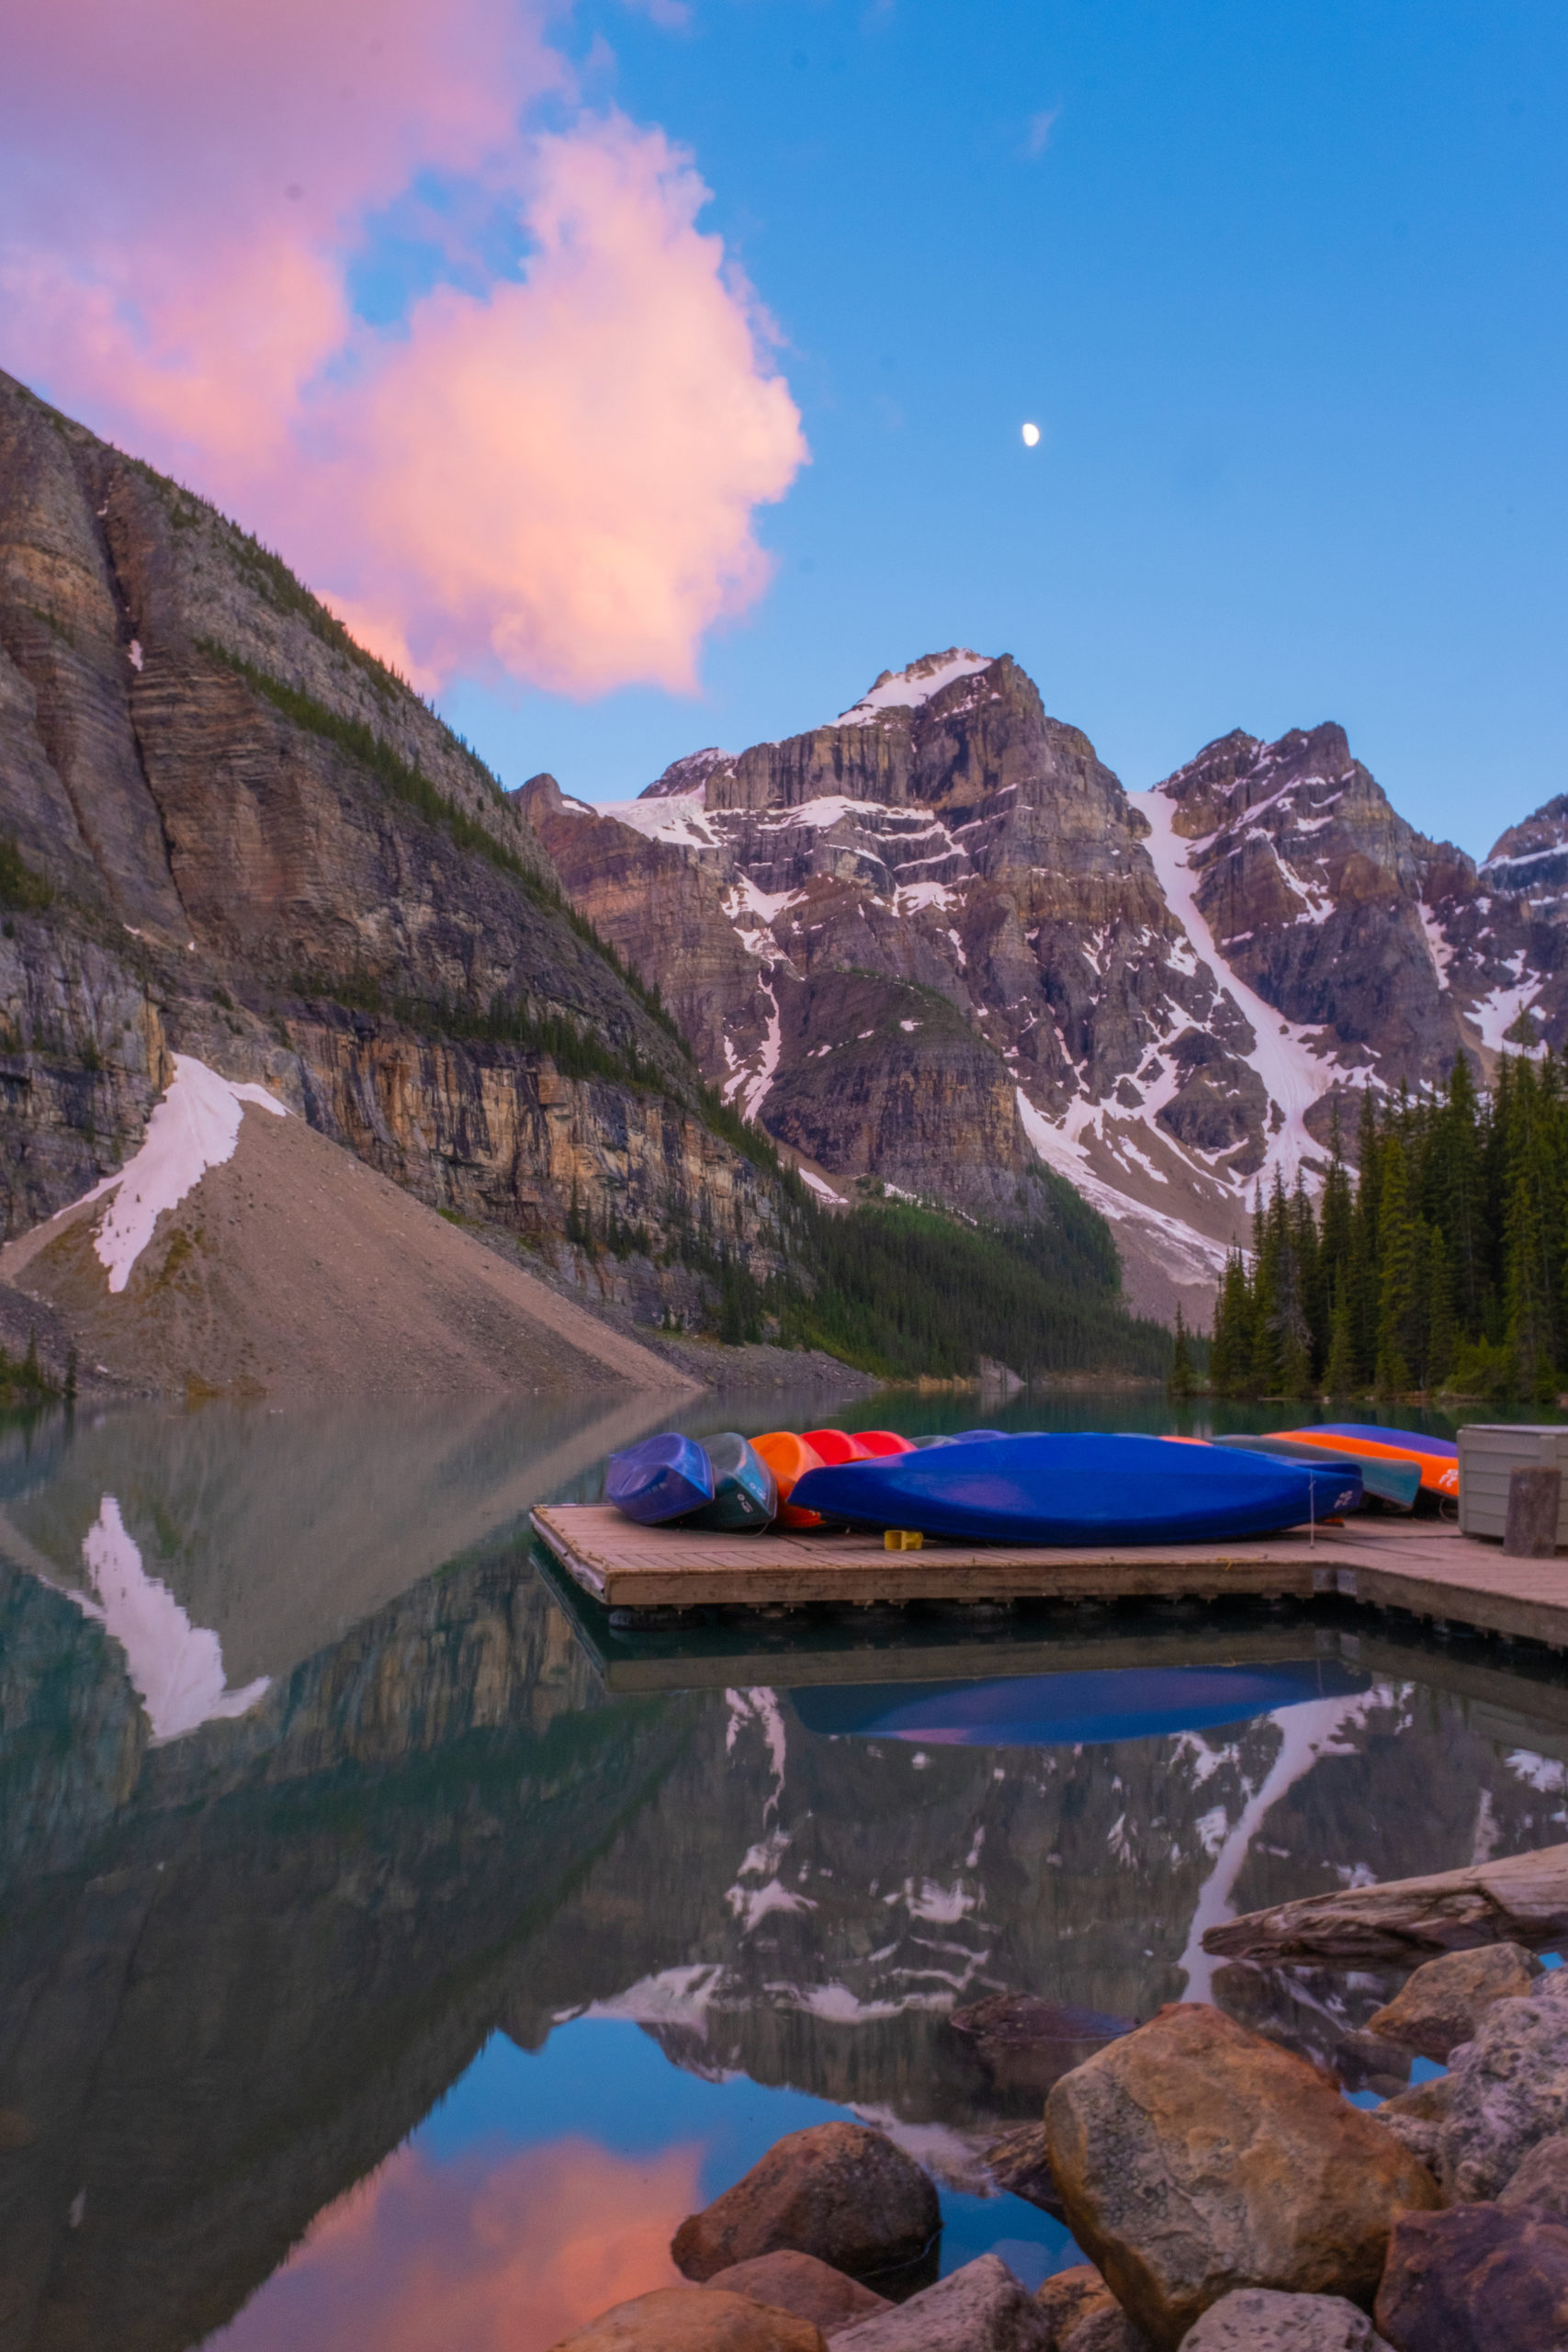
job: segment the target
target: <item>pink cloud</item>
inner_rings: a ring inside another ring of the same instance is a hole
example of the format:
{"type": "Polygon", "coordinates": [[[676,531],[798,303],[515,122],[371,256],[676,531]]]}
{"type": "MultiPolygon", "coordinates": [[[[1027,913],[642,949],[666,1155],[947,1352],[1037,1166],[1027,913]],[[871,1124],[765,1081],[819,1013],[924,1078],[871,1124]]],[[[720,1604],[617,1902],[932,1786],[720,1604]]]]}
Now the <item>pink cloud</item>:
{"type": "Polygon", "coordinates": [[[547,10],[497,0],[271,0],[265,9],[193,0],[51,0],[9,28],[0,117],[0,361],[138,452],[177,472],[276,544],[372,639],[433,685],[459,672],[497,672],[582,695],[640,680],[689,688],[704,631],[757,597],[768,577],[753,513],[783,493],[806,455],[796,413],[750,295],[696,220],[707,191],[659,132],[579,112],[566,132],[526,130],[526,111],[544,96],[572,103],[570,70],[546,41],[547,10]],[[396,334],[377,334],[351,315],[346,275],[369,220],[429,170],[456,176],[513,212],[530,241],[525,276],[427,295],[396,334]]]}
{"type": "Polygon", "coordinates": [[[585,2139],[567,2139],[489,2164],[477,2154],[440,2165],[409,2144],[321,2217],[289,2261],[213,2342],[214,2352],[428,2352],[437,2345],[474,2352],[543,2352],[610,2305],[660,2287],[683,2284],[669,2257],[668,2244],[681,2220],[699,2203],[700,2148],[673,2148],[639,2161],[617,2157],[585,2139]]]}

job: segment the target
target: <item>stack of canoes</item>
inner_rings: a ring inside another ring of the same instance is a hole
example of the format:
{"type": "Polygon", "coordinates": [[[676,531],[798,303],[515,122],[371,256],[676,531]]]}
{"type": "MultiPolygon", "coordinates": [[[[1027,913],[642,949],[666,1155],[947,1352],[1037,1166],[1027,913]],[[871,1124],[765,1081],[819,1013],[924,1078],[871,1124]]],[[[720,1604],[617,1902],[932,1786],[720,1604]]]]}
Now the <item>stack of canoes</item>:
{"type": "Polygon", "coordinates": [[[1336,1519],[1368,1500],[1403,1511],[1457,1493],[1457,1449],[1444,1441],[1374,1426],[1335,1424],[1208,1442],[1092,1432],[1008,1433],[980,1430],[916,1442],[888,1430],[772,1431],[749,1441],[735,1431],[702,1441],[663,1432],[610,1458],[608,1499],[636,1522],[737,1532],[826,1528],[900,1531],[956,1540],[1063,1546],[1224,1542],[1336,1519]]]}

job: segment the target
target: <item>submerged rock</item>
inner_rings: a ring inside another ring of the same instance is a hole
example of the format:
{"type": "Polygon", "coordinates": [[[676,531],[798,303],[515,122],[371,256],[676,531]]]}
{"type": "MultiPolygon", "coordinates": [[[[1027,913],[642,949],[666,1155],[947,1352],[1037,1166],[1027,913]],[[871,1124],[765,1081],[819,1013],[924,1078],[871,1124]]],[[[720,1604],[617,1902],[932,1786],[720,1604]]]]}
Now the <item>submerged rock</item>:
{"type": "Polygon", "coordinates": [[[1395,2352],[1537,2352],[1568,2344],[1568,2228],[1540,2216],[1487,2203],[1442,2212],[1404,2215],[1394,2229],[1375,2309],[1378,2326],[1395,2352]]]}
{"type": "Polygon", "coordinates": [[[1100,2270],[1091,2264],[1077,2264],[1048,2278],[1036,2291],[1035,2301],[1048,2323],[1047,2352],[1061,2352],[1080,2323],[1101,2310],[1120,2308],[1100,2270]]]}
{"type": "Polygon", "coordinates": [[[1473,2038],[1482,2017],[1498,2000],[1527,1996],[1541,1964],[1520,1944],[1509,1942],[1444,1954],[1417,1967],[1395,1998],[1369,2019],[1368,2031],[1445,2064],[1453,2049],[1473,2038]]]}
{"type": "Polygon", "coordinates": [[[998,2087],[1043,2098],[1057,2079],[1086,2061],[1097,2049],[1134,2030],[1132,2021],[1053,2002],[1031,1995],[1004,1992],[951,2014],[949,2027],[973,2043],[976,2052],[998,2087]]]}
{"type": "Polygon", "coordinates": [[[1259,2289],[1235,2291],[1212,2307],[1182,2340],[1181,2352],[1391,2352],[1364,2312],[1341,2296],[1301,2295],[1259,2289]]]}
{"type": "Polygon", "coordinates": [[[554,2347],[554,2352],[825,2352],[823,2337],[815,2325],[784,2311],[756,2303],[746,2296],[691,2288],[657,2290],[611,2308],[554,2347]]]}
{"type": "Polygon", "coordinates": [[[1568,2132],[1568,1971],[1545,1976],[1529,1996],[1497,2003],[1483,2017],[1473,2040],[1454,2052],[1445,2113],[1437,2134],[1437,2175],[1448,2199],[1470,2203],[1497,2197],[1538,2142],[1568,2132]]]}
{"type": "Polygon", "coordinates": [[[895,2308],[843,2332],[835,2340],[839,2352],[1049,2352],[1051,2342],[1045,2314],[1007,2265],[995,2255],[985,2255],[895,2308]]]}
{"type": "Polygon", "coordinates": [[[1053,2167],[1074,2237],[1098,2263],[1122,2306],[1162,2350],[1171,2352],[1208,2306],[1239,2287],[1263,2287],[1370,2301],[1377,2284],[1393,2221],[1404,2207],[1432,2208],[1440,2200],[1431,2175],[1383,2128],[1347,2102],[1318,2070],[1199,2004],[1175,2004],[1058,2083],[1045,2106],[1053,2167]]]}
{"type": "Polygon", "coordinates": [[[811,2255],[793,2250],[783,2250],[741,2262],[719,2272],[707,2281],[708,2290],[743,2295],[810,2322],[828,2338],[863,2320],[893,2308],[888,2301],[845,2273],[811,2255]]]}
{"type": "Polygon", "coordinates": [[[714,2203],[683,2221],[671,2244],[672,2259],[687,2278],[705,2282],[725,2268],[760,2256],[788,2250],[813,2255],[829,2266],[863,2279],[917,2263],[941,2227],[940,2207],[934,2185],[921,2168],[885,2134],[857,2124],[834,2121],[786,2135],[714,2203]]]}

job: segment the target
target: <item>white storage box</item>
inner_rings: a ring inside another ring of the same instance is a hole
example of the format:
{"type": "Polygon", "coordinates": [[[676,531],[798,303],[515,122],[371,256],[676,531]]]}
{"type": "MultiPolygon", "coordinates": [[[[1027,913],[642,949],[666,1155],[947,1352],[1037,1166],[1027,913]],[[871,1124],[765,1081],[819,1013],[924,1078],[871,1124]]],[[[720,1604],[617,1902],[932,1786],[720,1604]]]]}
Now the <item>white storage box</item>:
{"type": "Polygon", "coordinates": [[[1459,1430],[1460,1487],[1459,1525],[1464,1534],[1501,1539],[1506,1532],[1510,1472],[1517,1467],[1556,1467],[1564,1473],[1558,1532],[1558,1544],[1568,1544],[1568,1425],[1469,1425],[1459,1430]]]}

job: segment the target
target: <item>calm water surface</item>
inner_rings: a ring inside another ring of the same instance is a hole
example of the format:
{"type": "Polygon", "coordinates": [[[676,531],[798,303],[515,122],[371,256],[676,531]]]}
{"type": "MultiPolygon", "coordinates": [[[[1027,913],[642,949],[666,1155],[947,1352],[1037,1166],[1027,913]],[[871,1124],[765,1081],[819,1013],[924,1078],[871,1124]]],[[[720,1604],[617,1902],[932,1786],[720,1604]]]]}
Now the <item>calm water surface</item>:
{"type": "MultiPolygon", "coordinates": [[[[1201,1928],[1231,1912],[1363,1878],[1444,1867],[1563,1834],[1568,1684],[1550,1661],[1336,1613],[1052,1611],[741,1621],[637,1632],[562,1599],[531,1556],[525,1513],[536,1499],[596,1493],[605,1453],[649,1426],[645,1408],[547,1414],[534,1402],[387,1412],[152,1409],[0,1424],[0,2348],[182,2352],[540,2352],[606,2302],[668,2282],[671,2232],[787,2130],[846,2113],[881,2123],[930,2165],[943,2188],[945,2269],[993,2247],[1031,2280],[1075,2256],[1063,2230],[1032,2205],[985,2192],[980,2154],[1039,2100],[991,2078],[944,2021],[950,2007],[1005,1986],[1134,2019],[1182,1995],[1213,1998],[1384,2094],[1399,2086],[1345,2050],[1380,1988],[1303,1974],[1286,1985],[1203,1960],[1201,1928]]],[[[851,1425],[1172,1427],[1157,1397],[871,1400],[851,1425]]],[[[757,1399],[684,1409],[687,1427],[810,1425],[819,1406],[757,1399]]]]}

